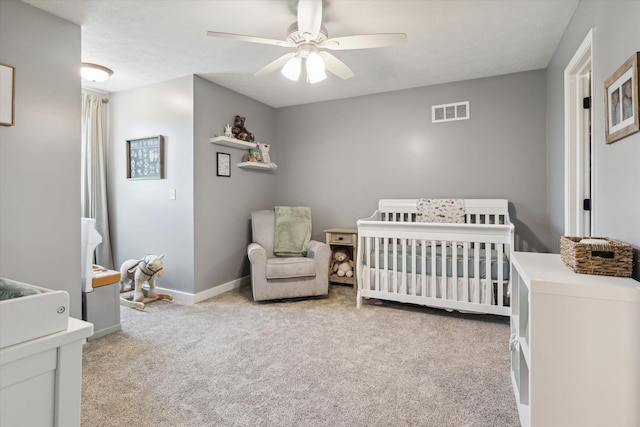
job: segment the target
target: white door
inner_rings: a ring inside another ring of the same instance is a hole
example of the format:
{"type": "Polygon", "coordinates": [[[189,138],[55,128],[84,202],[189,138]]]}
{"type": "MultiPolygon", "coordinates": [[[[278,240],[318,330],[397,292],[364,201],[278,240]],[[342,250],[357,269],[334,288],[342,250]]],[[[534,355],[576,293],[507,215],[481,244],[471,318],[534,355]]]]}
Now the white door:
{"type": "Polygon", "coordinates": [[[593,189],[593,154],[591,137],[593,112],[591,99],[592,87],[592,50],[592,32],[591,30],[564,71],[565,82],[565,234],[571,236],[591,236],[593,232],[594,198],[593,189]]]}
{"type": "Polygon", "coordinates": [[[591,65],[590,63],[588,69],[584,70],[584,74],[580,76],[581,82],[582,112],[580,122],[576,125],[580,128],[578,139],[578,143],[582,146],[579,150],[582,154],[579,162],[578,169],[582,177],[578,187],[582,189],[582,210],[578,205],[578,210],[581,214],[581,222],[578,226],[582,231],[579,235],[586,236],[591,236],[591,206],[592,160],[591,137],[591,65]]]}

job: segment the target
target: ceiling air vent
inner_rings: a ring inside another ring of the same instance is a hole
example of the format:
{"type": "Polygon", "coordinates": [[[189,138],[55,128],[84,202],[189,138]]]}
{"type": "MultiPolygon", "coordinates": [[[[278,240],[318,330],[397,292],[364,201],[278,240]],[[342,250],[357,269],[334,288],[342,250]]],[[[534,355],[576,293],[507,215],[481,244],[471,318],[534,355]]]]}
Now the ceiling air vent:
{"type": "Polygon", "coordinates": [[[432,106],[432,123],[446,122],[450,121],[463,120],[469,119],[469,101],[455,103],[432,106]]]}

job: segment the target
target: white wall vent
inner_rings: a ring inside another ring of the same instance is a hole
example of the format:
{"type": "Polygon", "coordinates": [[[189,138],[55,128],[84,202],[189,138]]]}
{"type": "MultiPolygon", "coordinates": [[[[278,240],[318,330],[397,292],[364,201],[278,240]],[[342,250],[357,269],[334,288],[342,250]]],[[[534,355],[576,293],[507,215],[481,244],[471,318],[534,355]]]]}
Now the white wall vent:
{"type": "Polygon", "coordinates": [[[446,122],[450,121],[463,120],[469,119],[469,100],[464,102],[461,102],[432,106],[432,123],[446,122]]]}

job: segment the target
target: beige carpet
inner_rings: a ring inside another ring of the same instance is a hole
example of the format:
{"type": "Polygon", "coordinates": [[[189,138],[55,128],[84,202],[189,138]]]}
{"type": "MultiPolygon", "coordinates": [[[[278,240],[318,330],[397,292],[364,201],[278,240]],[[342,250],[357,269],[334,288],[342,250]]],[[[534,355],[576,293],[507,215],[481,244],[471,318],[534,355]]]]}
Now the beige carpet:
{"type": "Polygon", "coordinates": [[[501,317],[466,315],[421,307],[370,300],[359,311],[355,307],[355,291],[349,287],[332,285],[329,297],[274,303],[254,303],[248,285],[195,305],[158,301],[148,305],[146,312],[121,307],[123,330],[86,343],[83,357],[82,426],[498,426],[517,426],[519,422],[509,376],[508,320],[501,317]]]}

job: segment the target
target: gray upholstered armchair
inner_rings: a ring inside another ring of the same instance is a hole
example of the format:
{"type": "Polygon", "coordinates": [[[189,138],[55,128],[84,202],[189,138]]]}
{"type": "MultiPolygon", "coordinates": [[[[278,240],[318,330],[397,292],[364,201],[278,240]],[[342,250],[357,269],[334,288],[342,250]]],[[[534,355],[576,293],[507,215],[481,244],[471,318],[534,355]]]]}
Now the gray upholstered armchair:
{"type": "Polygon", "coordinates": [[[272,209],[252,212],[251,217],[253,240],[248,247],[248,256],[251,266],[251,275],[253,296],[256,301],[313,296],[328,295],[328,274],[331,249],[327,244],[316,241],[310,240],[306,248],[306,256],[279,257],[274,254],[275,228],[275,213],[272,209]]]}

